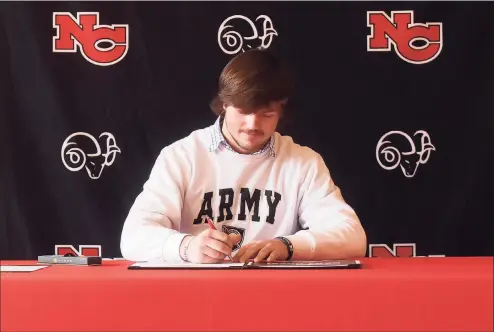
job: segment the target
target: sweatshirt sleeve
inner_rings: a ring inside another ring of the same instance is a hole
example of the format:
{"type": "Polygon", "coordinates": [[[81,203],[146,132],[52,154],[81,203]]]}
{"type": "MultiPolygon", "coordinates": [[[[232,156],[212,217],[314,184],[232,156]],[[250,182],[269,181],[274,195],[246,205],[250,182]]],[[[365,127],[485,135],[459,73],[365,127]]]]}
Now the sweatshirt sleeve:
{"type": "Polygon", "coordinates": [[[293,235],[287,236],[291,241],[294,247],[293,260],[347,259],[365,256],[367,243],[366,234],[355,211],[343,199],[340,189],[336,186],[321,156],[316,153],[316,158],[310,158],[314,161],[309,167],[301,188],[301,198],[298,211],[299,223],[302,229],[293,235]]]}
{"type": "Polygon", "coordinates": [[[180,243],[186,235],[179,232],[185,187],[189,173],[188,168],[184,166],[185,162],[177,153],[177,148],[170,146],[163,149],[158,157],[142,190],[135,200],[124,223],[121,238],[120,246],[123,258],[133,261],[166,260],[181,260],[179,253],[180,243]]]}

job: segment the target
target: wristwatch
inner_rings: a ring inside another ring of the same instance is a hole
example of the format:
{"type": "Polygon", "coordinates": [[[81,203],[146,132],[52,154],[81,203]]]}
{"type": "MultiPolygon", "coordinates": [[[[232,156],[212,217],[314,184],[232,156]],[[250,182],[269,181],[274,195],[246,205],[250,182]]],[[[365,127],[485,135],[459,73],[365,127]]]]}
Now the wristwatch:
{"type": "Polygon", "coordinates": [[[287,248],[288,252],[288,256],[286,260],[288,260],[287,261],[291,259],[293,255],[293,245],[290,240],[285,237],[280,236],[275,238],[275,239],[279,240],[284,243],[287,248]]]}

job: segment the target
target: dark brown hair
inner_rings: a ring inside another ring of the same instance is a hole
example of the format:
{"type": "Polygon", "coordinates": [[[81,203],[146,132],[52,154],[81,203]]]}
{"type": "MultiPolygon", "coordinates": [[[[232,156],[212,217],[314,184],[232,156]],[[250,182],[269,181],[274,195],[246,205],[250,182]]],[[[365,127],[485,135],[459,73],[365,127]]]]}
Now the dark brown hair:
{"type": "Polygon", "coordinates": [[[223,108],[223,104],[229,104],[248,112],[254,111],[274,101],[280,101],[290,96],[294,87],[294,79],[291,71],[283,61],[272,53],[262,49],[252,49],[236,56],[227,64],[221,73],[219,80],[219,89],[217,94],[210,104],[211,108],[216,115],[220,115],[224,112],[223,108]]]}

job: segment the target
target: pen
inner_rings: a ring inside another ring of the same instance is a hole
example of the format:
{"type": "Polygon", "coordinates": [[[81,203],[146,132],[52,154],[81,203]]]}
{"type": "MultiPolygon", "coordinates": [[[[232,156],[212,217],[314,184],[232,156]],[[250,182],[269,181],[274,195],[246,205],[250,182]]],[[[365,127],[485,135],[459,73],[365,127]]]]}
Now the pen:
{"type": "MultiPolygon", "coordinates": [[[[207,215],[206,218],[210,228],[214,230],[218,230],[216,228],[209,217],[207,215]]],[[[227,255],[230,260],[233,261],[232,257],[230,256],[232,255],[227,255]]]]}

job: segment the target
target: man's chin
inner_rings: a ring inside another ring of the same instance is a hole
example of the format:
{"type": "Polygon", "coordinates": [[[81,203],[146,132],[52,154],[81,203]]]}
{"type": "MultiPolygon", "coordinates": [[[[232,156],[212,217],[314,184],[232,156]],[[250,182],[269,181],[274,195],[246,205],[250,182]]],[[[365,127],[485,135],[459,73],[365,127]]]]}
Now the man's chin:
{"type": "Polygon", "coordinates": [[[240,147],[248,153],[253,153],[258,151],[263,147],[258,144],[251,144],[245,143],[241,145],[242,146],[240,147]]]}

